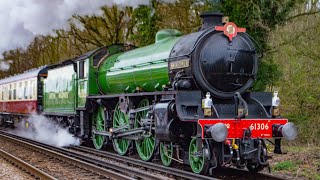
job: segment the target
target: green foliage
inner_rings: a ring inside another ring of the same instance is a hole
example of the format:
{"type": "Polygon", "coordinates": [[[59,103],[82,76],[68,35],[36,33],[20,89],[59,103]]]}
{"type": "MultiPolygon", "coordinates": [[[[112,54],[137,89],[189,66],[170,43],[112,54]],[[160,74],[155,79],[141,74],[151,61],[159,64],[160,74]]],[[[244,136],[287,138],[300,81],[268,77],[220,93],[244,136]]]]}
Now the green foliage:
{"type": "Polygon", "coordinates": [[[256,1],[243,1],[225,0],[221,0],[217,7],[220,11],[225,13],[225,15],[229,16],[230,20],[236,23],[240,27],[246,27],[248,33],[252,35],[262,46],[263,49],[266,49],[266,40],[268,33],[276,27],[276,25],[283,23],[287,19],[291,12],[296,6],[298,0],[278,0],[256,1]]]}
{"type": "Polygon", "coordinates": [[[274,166],[274,170],[278,171],[285,170],[291,170],[296,167],[296,164],[291,161],[284,161],[282,162],[281,162],[277,164],[274,166]]]}
{"type": "MultiPolygon", "coordinates": [[[[274,32],[270,33],[269,40],[269,46],[274,48],[273,49],[270,54],[276,60],[275,63],[281,68],[282,76],[280,80],[276,85],[280,91],[282,115],[289,118],[289,120],[297,124],[299,130],[298,139],[301,142],[315,145],[320,144],[320,95],[319,97],[320,91],[320,54],[319,50],[320,44],[320,14],[314,14],[316,15],[301,16],[282,26],[277,27],[274,32]]],[[[308,13],[307,9],[302,12],[308,13]]]]}
{"type": "Polygon", "coordinates": [[[155,42],[155,36],[158,30],[156,24],[156,22],[158,18],[153,7],[147,6],[140,6],[140,7],[134,10],[133,16],[135,17],[136,21],[136,28],[137,30],[133,37],[134,41],[135,40],[139,46],[144,46],[155,42]]]}
{"type": "MultiPolygon", "coordinates": [[[[247,31],[258,43],[264,53],[269,49],[267,45],[268,38],[269,32],[275,29],[276,26],[286,21],[292,11],[296,6],[299,1],[297,0],[279,0],[257,1],[243,1],[225,0],[217,1],[209,1],[211,4],[211,8],[215,10],[219,10],[229,17],[230,21],[235,22],[238,27],[245,27],[247,31]]],[[[265,58],[260,62],[259,70],[257,80],[254,85],[253,90],[258,91],[264,91],[268,86],[270,90],[274,84],[278,81],[281,74],[280,70],[273,60],[271,55],[271,57],[265,58]]]]}
{"type": "Polygon", "coordinates": [[[266,90],[266,87],[270,87],[268,88],[271,92],[273,89],[273,87],[279,78],[282,74],[277,64],[272,61],[272,59],[267,59],[269,60],[259,61],[259,67],[258,72],[257,79],[254,85],[253,90],[256,91],[262,91],[266,90]]]}

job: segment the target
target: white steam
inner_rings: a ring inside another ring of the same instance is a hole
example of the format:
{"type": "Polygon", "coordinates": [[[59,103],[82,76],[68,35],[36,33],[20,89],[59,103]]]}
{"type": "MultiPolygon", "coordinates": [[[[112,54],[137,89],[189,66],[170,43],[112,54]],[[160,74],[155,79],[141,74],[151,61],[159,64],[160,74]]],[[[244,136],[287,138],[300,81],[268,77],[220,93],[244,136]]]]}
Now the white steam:
{"type": "Polygon", "coordinates": [[[10,63],[12,63],[12,61],[11,60],[7,61],[5,61],[2,59],[0,59],[0,71],[8,71],[10,68],[10,63]]]}
{"type": "MultiPolygon", "coordinates": [[[[14,49],[18,47],[25,47],[38,35],[43,35],[54,34],[54,30],[61,29],[68,29],[69,25],[68,21],[74,14],[81,15],[102,15],[101,6],[110,6],[117,5],[122,7],[127,6],[137,7],[140,5],[150,5],[150,0],[9,0],[11,1],[4,0],[0,0],[0,32],[1,36],[0,45],[0,54],[7,50],[14,49]]],[[[8,65],[2,62],[0,66],[3,67],[0,69],[7,69],[8,65]]]]}
{"type": "Polygon", "coordinates": [[[67,128],[63,128],[59,126],[54,122],[53,121],[46,118],[47,117],[36,115],[34,115],[27,120],[28,124],[29,124],[27,129],[26,126],[25,122],[21,122],[21,123],[17,125],[18,135],[37,141],[51,145],[59,147],[62,147],[72,145],[80,145],[80,140],[69,133],[67,128]]]}
{"type": "Polygon", "coordinates": [[[112,0],[114,1],[110,4],[114,4],[121,7],[127,6],[131,7],[136,8],[140,5],[148,5],[150,4],[150,0],[112,0]]]}

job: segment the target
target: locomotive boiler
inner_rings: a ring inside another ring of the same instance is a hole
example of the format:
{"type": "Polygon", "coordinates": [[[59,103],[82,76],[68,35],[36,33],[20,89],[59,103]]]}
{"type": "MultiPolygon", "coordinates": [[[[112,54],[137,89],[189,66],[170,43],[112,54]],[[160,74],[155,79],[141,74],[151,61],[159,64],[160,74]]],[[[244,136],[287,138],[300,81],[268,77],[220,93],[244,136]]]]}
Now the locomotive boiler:
{"type": "Polygon", "coordinates": [[[140,48],[110,57],[103,61],[99,68],[99,80],[98,82],[104,93],[110,93],[135,92],[137,88],[149,92],[162,90],[164,86],[172,88],[176,90],[201,90],[204,92],[209,92],[216,97],[224,99],[233,97],[235,92],[243,93],[252,86],[257,73],[257,66],[258,62],[255,47],[248,35],[244,33],[244,28],[239,28],[233,23],[227,23],[226,30],[222,29],[222,14],[218,13],[206,13],[202,15],[204,21],[201,29],[197,32],[183,36],[179,31],[171,29],[162,30],[157,33],[155,39],[155,44],[140,48]],[[222,31],[231,34],[229,39],[222,31]]]}
{"type": "MultiPolygon", "coordinates": [[[[171,29],[160,30],[156,35],[154,44],[145,47],[137,48],[125,45],[114,45],[98,48],[79,57],[56,64],[40,68],[34,75],[38,85],[37,104],[37,112],[69,128],[70,132],[86,140],[91,141],[96,149],[102,149],[107,145],[113,146],[117,153],[125,155],[135,149],[142,160],[149,161],[153,160],[155,156],[159,156],[163,165],[170,166],[174,163],[188,164],[194,173],[207,173],[217,167],[234,165],[239,168],[247,167],[248,171],[257,172],[268,166],[268,157],[265,140],[275,139],[275,153],[281,153],[281,137],[292,141],[297,135],[297,128],[286,119],[281,117],[279,110],[280,99],[277,92],[250,92],[258,71],[258,51],[252,38],[246,33],[244,28],[240,28],[234,23],[225,21],[222,13],[205,13],[201,15],[203,22],[198,31],[190,34],[184,35],[177,30],[171,29]]],[[[20,117],[22,113],[16,112],[16,117],[20,117]]],[[[6,103],[6,99],[1,99],[1,103],[6,103]]],[[[7,119],[12,116],[2,115],[7,119]]],[[[10,87],[7,93],[11,94],[10,87]]]]}

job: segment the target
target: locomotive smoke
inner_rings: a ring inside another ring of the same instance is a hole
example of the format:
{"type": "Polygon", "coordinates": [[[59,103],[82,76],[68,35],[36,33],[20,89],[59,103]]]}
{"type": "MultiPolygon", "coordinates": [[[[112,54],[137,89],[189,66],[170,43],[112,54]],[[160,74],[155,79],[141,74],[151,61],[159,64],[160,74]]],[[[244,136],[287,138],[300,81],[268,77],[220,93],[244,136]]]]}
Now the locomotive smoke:
{"type": "Polygon", "coordinates": [[[0,59],[0,71],[8,71],[10,67],[10,63],[12,63],[12,61],[11,60],[7,61],[5,61],[2,59],[0,59]]]}
{"type": "MultiPolygon", "coordinates": [[[[0,55],[5,51],[20,47],[25,48],[37,35],[55,35],[54,30],[61,29],[69,29],[69,19],[75,14],[83,16],[86,15],[90,16],[95,15],[102,15],[101,6],[111,6],[116,5],[121,7],[130,6],[135,8],[141,5],[150,5],[150,0],[76,0],[16,0],[8,1],[2,0],[0,3],[0,32],[1,36],[0,45],[0,55]]],[[[0,70],[7,70],[10,64],[2,61],[0,61],[0,70]]],[[[175,2],[173,0],[159,0],[160,2],[169,3],[175,2]]]]}
{"type": "Polygon", "coordinates": [[[38,115],[34,115],[28,119],[29,125],[28,129],[25,127],[25,123],[19,123],[17,126],[18,132],[17,134],[26,138],[32,139],[40,142],[59,147],[62,147],[72,145],[80,145],[80,139],[73,137],[73,135],[69,133],[67,128],[63,128],[59,126],[51,120],[50,120],[43,116],[38,115]]]}

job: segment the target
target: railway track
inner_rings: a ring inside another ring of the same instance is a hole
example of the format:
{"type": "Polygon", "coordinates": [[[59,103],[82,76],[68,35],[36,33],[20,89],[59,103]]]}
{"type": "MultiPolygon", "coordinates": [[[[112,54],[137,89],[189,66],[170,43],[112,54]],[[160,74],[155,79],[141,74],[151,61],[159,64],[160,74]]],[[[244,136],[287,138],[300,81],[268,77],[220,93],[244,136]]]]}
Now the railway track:
{"type": "MultiPolygon", "coordinates": [[[[130,165],[130,162],[125,162],[125,160],[115,159],[112,161],[108,160],[104,160],[100,157],[95,156],[91,153],[87,154],[79,152],[74,152],[76,151],[70,149],[62,148],[55,147],[25,138],[9,133],[0,130],[0,138],[4,137],[8,140],[16,140],[22,143],[18,145],[24,146],[24,143],[34,145],[41,149],[49,149],[49,150],[60,154],[69,157],[71,157],[76,160],[85,162],[109,171],[116,172],[120,174],[124,174],[134,179],[194,179],[214,180],[215,178],[204,176],[185,171],[172,168],[166,168],[169,170],[165,170],[165,167],[156,169],[154,166],[139,165],[142,161],[134,159],[138,162],[134,163],[137,167],[130,165]]],[[[106,158],[111,159],[111,156],[106,158]]]]}
{"type": "Polygon", "coordinates": [[[4,159],[12,164],[13,164],[18,167],[22,170],[26,172],[31,176],[38,179],[46,179],[50,180],[55,179],[54,177],[41,170],[34,166],[16,157],[5,151],[1,149],[0,150],[0,156],[4,159]]]}
{"type": "MultiPolygon", "coordinates": [[[[128,180],[135,179],[130,176],[126,175],[106,169],[100,167],[71,157],[64,154],[58,152],[51,148],[43,146],[37,143],[34,143],[18,136],[13,135],[0,131],[0,141],[2,145],[1,149],[7,152],[9,151],[11,155],[17,157],[15,161],[17,161],[17,158],[24,161],[24,167],[29,168],[32,174],[37,174],[39,175],[36,169],[40,170],[50,176],[50,178],[43,177],[43,179],[119,179],[128,180]]],[[[22,161],[16,163],[22,166],[22,161]]],[[[2,156],[7,156],[3,155],[1,152],[2,156]]]]}
{"type": "Polygon", "coordinates": [[[80,146],[71,146],[67,148],[73,150],[76,152],[80,152],[105,159],[110,159],[128,164],[130,166],[139,166],[152,171],[159,171],[164,172],[171,175],[171,177],[175,178],[190,179],[211,179],[209,180],[218,179],[245,179],[274,180],[283,180],[292,178],[290,177],[282,177],[269,174],[259,173],[255,174],[251,174],[248,170],[244,170],[232,168],[223,168],[217,169],[213,171],[213,176],[205,176],[192,173],[185,170],[181,169],[166,167],[161,164],[159,164],[138,160],[134,158],[126,156],[121,156],[117,154],[110,152],[93,149],[88,147],[80,146]]]}
{"type": "MultiPolygon", "coordinates": [[[[28,139],[23,138],[15,135],[6,133],[6,135],[15,138],[25,141],[29,143],[36,144],[44,148],[49,148],[53,151],[59,152],[60,153],[91,164],[120,173],[125,174],[129,174],[131,178],[138,179],[202,179],[206,180],[221,179],[262,179],[266,180],[268,179],[273,180],[286,179],[288,178],[276,176],[268,174],[263,174],[259,173],[254,175],[250,174],[248,171],[235,169],[219,169],[218,171],[214,171],[214,177],[205,176],[196,174],[186,171],[182,169],[172,168],[166,167],[160,164],[152,163],[139,160],[131,157],[123,156],[110,152],[97,150],[91,148],[80,146],[71,146],[67,148],[60,148],[54,147],[28,139]]],[[[6,132],[0,131],[0,135],[1,134],[6,132]]]]}
{"type": "Polygon", "coordinates": [[[127,165],[130,168],[137,168],[144,169],[149,172],[153,172],[161,174],[167,174],[168,177],[175,179],[188,179],[192,180],[196,179],[211,180],[217,179],[215,178],[201,175],[179,169],[166,167],[162,165],[149,162],[142,161],[137,159],[125,156],[121,156],[117,154],[109,152],[97,150],[90,148],[82,146],[71,146],[67,148],[71,150],[74,152],[81,152],[82,154],[86,154],[92,156],[90,157],[99,158],[105,160],[105,161],[120,162],[127,165]]]}

